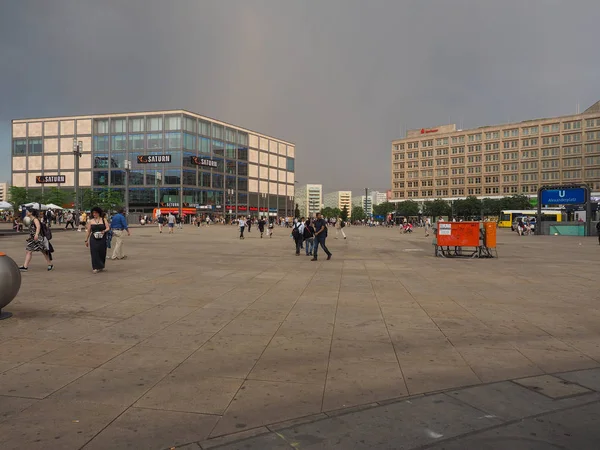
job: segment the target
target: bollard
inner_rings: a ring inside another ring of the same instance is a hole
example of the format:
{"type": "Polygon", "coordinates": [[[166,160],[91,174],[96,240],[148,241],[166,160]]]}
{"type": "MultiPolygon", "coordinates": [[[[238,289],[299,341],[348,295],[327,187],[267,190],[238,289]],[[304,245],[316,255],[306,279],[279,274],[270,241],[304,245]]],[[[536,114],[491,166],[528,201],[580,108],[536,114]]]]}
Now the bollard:
{"type": "Polygon", "coordinates": [[[20,290],[21,282],[21,274],[17,264],[9,257],[5,254],[0,252],[0,320],[6,319],[11,317],[13,313],[7,312],[3,312],[2,309],[10,303],[16,296],[20,290]]]}

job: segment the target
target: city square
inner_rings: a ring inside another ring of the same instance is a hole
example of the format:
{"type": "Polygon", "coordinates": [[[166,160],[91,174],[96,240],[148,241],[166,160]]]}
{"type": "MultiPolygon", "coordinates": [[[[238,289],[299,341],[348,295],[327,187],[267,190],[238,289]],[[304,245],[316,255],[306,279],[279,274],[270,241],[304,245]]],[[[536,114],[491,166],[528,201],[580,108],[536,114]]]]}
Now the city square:
{"type": "MultiPolygon", "coordinates": [[[[596,327],[600,314],[595,267],[598,245],[594,237],[519,236],[507,230],[498,230],[498,259],[450,259],[433,257],[432,237],[425,238],[422,227],[411,234],[401,234],[396,227],[347,227],[348,240],[336,239],[332,228],[327,242],[334,258],[312,262],[303,252],[297,258],[289,229],[276,227],[272,238],[261,238],[254,228],[242,242],[235,226],[215,225],[200,228],[187,226],[171,235],[158,233],[156,226],[134,227],[125,242],[127,260],[107,261],[107,271],[93,275],[82,232],[54,232],[55,270],[48,272],[41,256],[35,255],[17,298],[5,308],[15,316],[0,323],[0,428],[4,448],[77,448],[91,449],[144,448],[329,448],[326,442],[290,437],[289,426],[312,427],[346,417],[345,430],[352,429],[350,417],[375,408],[402,408],[417,401],[443,403],[435,395],[460,398],[460,392],[506,385],[534,396],[555,379],[566,392],[557,394],[555,403],[534,413],[599,401],[600,337],[596,327]],[[583,374],[569,383],[552,375],[566,373],[583,374]]],[[[0,250],[20,264],[24,255],[25,235],[0,238],[0,250]]],[[[498,425],[496,415],[480,413],[464,432],[498,425]]],[[[461,421],[434,404],[449,423],[470,423],[468,417],[461,421]]],[[[431,435],[421,444],[438,440],[433,423],[431,435]]],[[[413,425],[411,416],[391,416],[413,425]]],[[[507,412],[516,407],[507,393],[507,412]]]]}

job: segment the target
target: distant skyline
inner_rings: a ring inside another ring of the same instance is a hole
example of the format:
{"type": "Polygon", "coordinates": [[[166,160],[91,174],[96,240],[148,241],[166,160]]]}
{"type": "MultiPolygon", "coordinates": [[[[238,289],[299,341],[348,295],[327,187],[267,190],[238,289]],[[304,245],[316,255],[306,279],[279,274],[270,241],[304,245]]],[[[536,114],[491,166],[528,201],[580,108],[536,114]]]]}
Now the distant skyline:
{"type": "Polygon", "coordinates": [[[405,130],[454,123],[463,128],[571,114],[585,109],[600,99],[600,62],[598,57],[600,2],[593,0],[452,0],[326,0],[230,0],[217,2],[138,0],[22,0],[3,3],[0,19],[0,99],[0,181],[10,181],[10,120],[15,118],[183,108],[296,143],[296,179],[299,184],[322,183],[324,193],[340,190],[363,191],[365,187],[382,192],[390,188],[391,141],[404,136],[405,130]]]}

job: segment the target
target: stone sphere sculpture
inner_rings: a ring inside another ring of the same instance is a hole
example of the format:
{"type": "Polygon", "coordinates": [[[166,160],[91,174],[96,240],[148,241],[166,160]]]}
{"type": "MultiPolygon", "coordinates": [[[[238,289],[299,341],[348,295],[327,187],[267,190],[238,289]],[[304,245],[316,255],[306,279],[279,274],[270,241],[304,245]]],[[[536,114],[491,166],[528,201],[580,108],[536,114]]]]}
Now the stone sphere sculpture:
{"type": "Polygon", "coordinates": [[[22,221],[25,227],[29,227],[30,226],[32,221],[31,217],[27,216],[25,216],[22,221]]]}
{"type": "Polygon", "coordinates": [[[15,298],[19,291],[21,286],[21,274],[17,264],[9,257],[0,251],[0,320],[6,319],[12,316],[12,313],[1,311],[6,306],[15,298]]]}

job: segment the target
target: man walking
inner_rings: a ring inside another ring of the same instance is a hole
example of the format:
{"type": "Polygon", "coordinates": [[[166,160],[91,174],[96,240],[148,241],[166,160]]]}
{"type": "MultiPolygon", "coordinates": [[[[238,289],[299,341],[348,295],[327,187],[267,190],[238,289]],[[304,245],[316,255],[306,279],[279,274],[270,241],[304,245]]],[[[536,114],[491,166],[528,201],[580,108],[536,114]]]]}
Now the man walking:
{"type": "Polygon", "coordinates": [[[117,213],[112,218],[110,226],[110,229],[113,235],[112,244],[114,246],[112,255],[111,260],[122,260],[127,258],[123,250],[123,233],[126,232],[128,236],[130,236],[130,232],[128,227],[127,220],[124,214],[124,208],[121,207],[117,209],[117,213]]]}
{"type": "Polygon", "coordinates": [[[69,211],[66,217],[66,223],[65,230],[68,229],[69,225],[71,225],[72,229],[75,229],[74,224],[74,218],[73,213],[69,211]]]}
{"type": "Polygon", "coordinates": [[[303,237],[304,229],[304,223],[303,219],[300,220],[294,219],[294,223],[292,231],[292,236],[295,242],[296,246],[296,256],[300,256],[300,250],[302,246],[303,237]]]}
{"type": "Polygon", "coordinates": [[[244,240],[244,232],[246,224],[245,218],[243,217],[242,216],[239,220],[240,235],[240,239],[244,240]]]}
{"type": "Polygon", "coordinates": [[[170,212],[169,211],[168,220],[168,224],[169,234],[173,234],[176,220],[174,215],[170,212]]]}
{"type": "Polygon", "coordinates": [[[335,239],[338,239],[339,234],[341,234],[345,240],[347,238],[343,229],[345,227],[345,223],[342,219],[338,217],[335,222],[336,235],[335,239]]]}
{"type": "Polygon", "coordinates": [[[596,226],[596,229],[598,234],[599,246],[600,244],[600,221],[599,221],[596,226]]]}
{"type": "Polygon", "coordinates": [[[260,233],[260,237],[262,240],[265,227],[266,222],[262,216],[259,218],[258,225],[258,229],[260,233]]]}
{"type": "Polygon", "coordinates": [[[317,253],[319,245],[320,245],[327,255],[327,260],[330,260],[332,256],[331,252],[327,248],[325,243],[327,236],[327,223],[322,217],[321,213],[317,213],[315,223],[314,221],[315,236],[314,240],[313,257],[310,261],[317,261],[317,253]]]}

